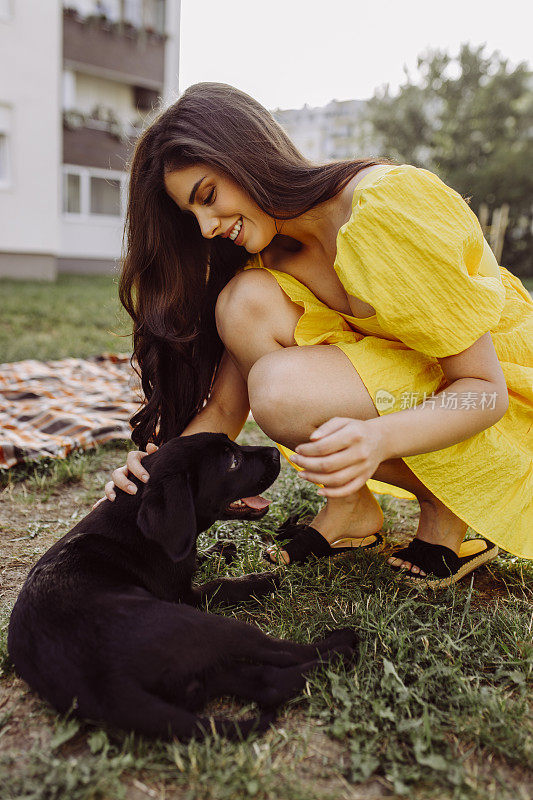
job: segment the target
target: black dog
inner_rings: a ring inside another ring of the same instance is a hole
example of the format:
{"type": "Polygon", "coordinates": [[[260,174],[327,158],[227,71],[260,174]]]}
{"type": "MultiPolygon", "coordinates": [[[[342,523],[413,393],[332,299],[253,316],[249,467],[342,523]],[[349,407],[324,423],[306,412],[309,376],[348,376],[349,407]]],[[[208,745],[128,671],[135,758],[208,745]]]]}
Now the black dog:
{"type": "Polygon", "coordinates": [[[353,656],[354,632],[340,630],[309,646],[269,637],[254,626],[193,608],[206,599],[235,603],[273,590],[279,580],[274,572],[219,579],[193,588],[197,535],[211,526],[232,501],[264,491],[279,476],[279,453],[275,448],[238,446],[223,434],[202,433],[173,439],[142,460],[151,476],[146,486],[132,477],[139,489],[134,496],[118,490],[115,502],[104,501],[61,539],[33,566],[11,614],[7,646],[18,673],[28,684],[63,714],[71,709],[75,715],[155,737],[202,737],[211,724],[193,713],[212,698],[227,694],[260,704],[261,717],[237,723],[222,718],[214,722],[216,730],[228,736],[245,735],[252,729],[264,729],[272,718],[272,709],[303,690],[306,674],[325,658],[353,656]]]}

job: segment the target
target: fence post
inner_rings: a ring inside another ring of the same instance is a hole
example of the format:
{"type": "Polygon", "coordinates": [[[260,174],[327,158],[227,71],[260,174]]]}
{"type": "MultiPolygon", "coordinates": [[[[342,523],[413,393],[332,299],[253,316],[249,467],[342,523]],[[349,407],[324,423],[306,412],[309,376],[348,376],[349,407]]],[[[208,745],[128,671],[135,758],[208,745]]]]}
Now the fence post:
{"type": "Polygon", "coordinates": [[[510,206],[506,203],[498,208],[494,209],[492,213],[492,218],[489,223],[490,213],[487,203],[480,203],[478,218],[484,235],[487,240],[499,264],[502,256],[505,233],[508,225],[510,206]]]}

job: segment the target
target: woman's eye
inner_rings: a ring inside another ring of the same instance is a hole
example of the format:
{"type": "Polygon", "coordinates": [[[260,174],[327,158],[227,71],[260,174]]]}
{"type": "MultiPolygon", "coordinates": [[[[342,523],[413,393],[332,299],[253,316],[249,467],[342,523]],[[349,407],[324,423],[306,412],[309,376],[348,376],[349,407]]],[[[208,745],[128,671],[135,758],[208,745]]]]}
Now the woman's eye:
{"type": "Polygon", "coordinates": [[[215,191],[213,188],[211,191],[204,200],[203,204],[205,205],[209,205],[210,204],[214,201],[215,197],[215,191]]]}

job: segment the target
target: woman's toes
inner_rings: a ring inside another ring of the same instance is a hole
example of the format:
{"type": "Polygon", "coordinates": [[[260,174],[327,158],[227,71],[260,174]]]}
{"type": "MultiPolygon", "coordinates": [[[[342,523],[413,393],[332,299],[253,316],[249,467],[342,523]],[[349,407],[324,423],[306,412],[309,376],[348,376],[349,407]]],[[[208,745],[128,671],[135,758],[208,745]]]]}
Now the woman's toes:
{"type": "Polygon", "coordinates": [[[286,551],[280,549],[274,546],[270,546],[266,551],[268,555],[272,562],[277,564],[282,563],[288,564],[291,561],[286,551]]]}
{"type": "Polygon", "coordinates": [[[414,575],[418,575],[421,577],[425,577],[426,573],[420,568],[416,565],[410,565],[410,569],[409,572],[414,575]]]}
{"type": "Polygon", "coordinates": [[[398,567],[407,571],[414,575],[419,575],[425,578],[426,574],[422,569],[415,565],[396,557],[392,556],[388,558],[387,563],[394,567],[398,567]]]}

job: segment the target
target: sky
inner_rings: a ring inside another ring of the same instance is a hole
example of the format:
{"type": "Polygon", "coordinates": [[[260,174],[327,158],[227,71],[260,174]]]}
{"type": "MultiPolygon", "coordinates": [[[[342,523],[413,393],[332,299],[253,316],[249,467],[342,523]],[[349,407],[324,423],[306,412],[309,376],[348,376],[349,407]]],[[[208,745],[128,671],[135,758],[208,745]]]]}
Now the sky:
{"type": "Polygon", "coordinates": [[[514,65],[524,60],[533,65],[533,0],[395,0],[232,0],[181,0],[180,92],[197,81],[214,81],[231,84],[249,93],[269,109],[324,105],[333,99],[368,99],[376,89],[388,83],[393,93],[405,81],[404,66],[415,76],[417,56],[431,48],[456,54],[461,43],[487,44],[485,54],[497,50],[514,65]]]}

